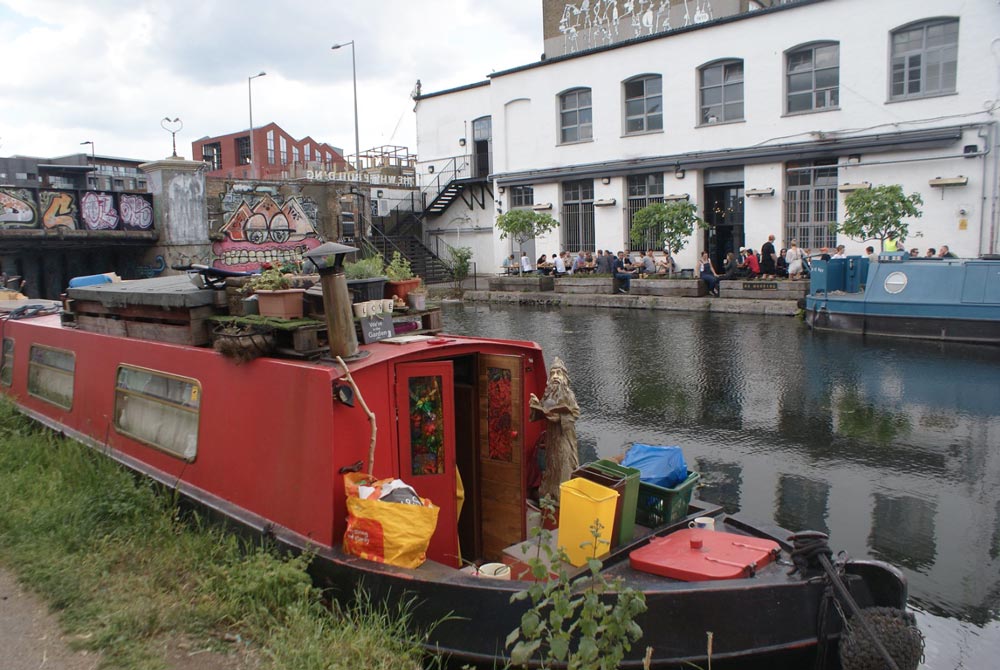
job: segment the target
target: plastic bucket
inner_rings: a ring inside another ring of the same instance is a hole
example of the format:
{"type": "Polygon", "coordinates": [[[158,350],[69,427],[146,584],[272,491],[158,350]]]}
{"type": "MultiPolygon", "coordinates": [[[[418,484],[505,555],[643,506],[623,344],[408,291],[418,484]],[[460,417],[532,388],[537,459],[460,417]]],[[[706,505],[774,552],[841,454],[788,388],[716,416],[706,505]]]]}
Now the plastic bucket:
{"type": "Polygon", "coordinates": [[[596,519],[601,525],[596,552],[597,559],[610,552],[618,493],[609,488],[581,478],[575,478],[560,484],[559,532],[559,544],[566,553],[570,563],[577,567],[585,565],[588,558],[595,556],[594,538],[590,531],[596,519]]]}
{"type": "Polygon", "coordinates": [[[481,578],[508,580],[511,578],[511,569],[509,565],[502,563],[491,562],[482,564],[477,571],[477,575],[481,578]]]}
{"type": "Polygon", "coordinates": [[[622,497],[620,523],[619,544],[626,544],[634,539],[634,529],[637,503],[641,473],[638,469],[624,466],[607,459],[602,459],[590,464],[594,467],[626,479],[626,485],[624,491],[619,493],[622,497]]]}

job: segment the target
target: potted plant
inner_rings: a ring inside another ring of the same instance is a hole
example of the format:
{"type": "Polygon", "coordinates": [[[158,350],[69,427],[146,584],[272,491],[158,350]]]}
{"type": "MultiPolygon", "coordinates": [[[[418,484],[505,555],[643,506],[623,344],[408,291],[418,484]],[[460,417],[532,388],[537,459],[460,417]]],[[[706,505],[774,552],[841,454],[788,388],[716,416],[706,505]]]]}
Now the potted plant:
{"type": "Polygon", "coordinates": [[[270,316],[282,318],[301,318],[303,314],[303,305],[304,289],[292,288],[290,279],[279,270],[273,268],[264,271],[259,275],[252,277],[245,286],[245,290],[249,291],[257,296],[259,313],[263,316],[270,316]]]}
{"type": "Polygon", "coordinates": [[[395,296],[404,301],[408,293],[419,285],[420,279],[414,277],[409,260],[401,255],[399,251],[394,251],[389,263],[385,266],[385,274],[388,279],[385,286],[384,297],[389,298],[395,296]]]}
{"type": "Polygon", "coordinates": [[[421,311],[426,309],[426,304],[427,290],[420,279],[417,277],[418,285],[408,291],[406,300],[409,307],[415,310],[421,311]]]}
{"type": "Polygon", "coordinates": [[[357,303],[382,298],[386,279],[383,269],[383,258],[380,253],[373,256],[360,259],[354,262],[348,262],[343,265],[348,288],[352,295],[352,302],[357,303]]]}

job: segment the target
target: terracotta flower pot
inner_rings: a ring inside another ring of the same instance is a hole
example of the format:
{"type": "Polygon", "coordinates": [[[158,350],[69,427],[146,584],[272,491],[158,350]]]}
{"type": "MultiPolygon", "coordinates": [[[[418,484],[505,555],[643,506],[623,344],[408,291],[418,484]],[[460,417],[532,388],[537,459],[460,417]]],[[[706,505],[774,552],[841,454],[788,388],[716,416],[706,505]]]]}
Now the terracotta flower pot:
{"type": "Polygon", "coordinates": [[[284,290],[258,290],[254,292],[258,297],[259,315],[291,319],[303,317],[303,299],[305,291],[301,289],[286,289],[284,290]]]}
{"type": "Polygon", "coordinates": [[[397,281],[387,281],[385,287],[384,298],[390,298],[397,295],[401,300],[406,301],[406,297],[411,290],[420,284],[420,278],[414,278],[409,280],[397,281]]]}

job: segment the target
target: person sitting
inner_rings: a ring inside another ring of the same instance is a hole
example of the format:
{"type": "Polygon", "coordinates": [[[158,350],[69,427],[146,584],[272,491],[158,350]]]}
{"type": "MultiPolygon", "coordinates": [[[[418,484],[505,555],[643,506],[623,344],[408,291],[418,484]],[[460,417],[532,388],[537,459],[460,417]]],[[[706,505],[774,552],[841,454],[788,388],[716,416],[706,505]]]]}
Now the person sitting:
{"type": "Polygon", "coordinates": [[[699,264],[699,278],[706,283],[709,294],[715,297],[720,297],[719,286],[719,279],[709,258],[708,251],[703,251],[701,255],[701,260],[699,264]]]}
{"type": "Polygon", "coordinates": [[[786,252],[785,257],[789,279],[796,280],[802,277],[804,270],[804,254],[797,244],[797,240],[792,239],[790,248],[786,252]]]}
{"type": "Polygon", "coordinates": [[[597,252],[597,256],[594,270],[595,274],[607,275],[612,273],[612,259],[610,255],[599,249],[597,252]]]}
{"type": "Polygon", "coordinates": [[[612,272],[614,278],[622,283],[622,287],[617,290],[621,293],[628,293],[630,289],[630,281],[635,272],[630,263],[626,263],[625,251],[618,251],[617,257],[614,261],[612,272]]]}
{"type": "Polygon", "coordinates": [[[547,275],[551,274],[552,270],[552,265],[549,263],[547,255],[543,254],[537,259],[536,263],[537,273],[543,275],[547,275]]]}
{"type": "Polygon", "coordinates": [[[909,257],[912,258],[919,258],[919,249],[914,247],[909,250],[909,257]]]}
{"type": "Polygon", "coordinates": [[[510,253],[509,257],[505,258],[502,264],[503,273],[509,275],[515,273],[517,270],[518,265],[515,259],[515,255],[510,253]]]}
{"type": "Polygon", "coordinates": [[[567,270],[565,262],[566,251],[562,251],[557,254],[559,255],[554,255],[553,265],[554,267],[554,276],[561,277],[567,274],[567,270]]]}
{"type": "Polygon", "coordinates": [[[941,245],[938,256],[941,258],[958,258],[958,256],[951,251],[947,245],[941,245]]]}
{"type": "Polygon", "coordinates": [[[530,259],[527,255],[527,252],[523,251],[521,253],[520,266],[522,274],[530,274],[533,269],[531,264],[530,259]]]}
{"type": "Polygon", "coordinates": [[[641,274],[650,275],[655,274],[657,270],[656,266],[656,262],[653,256],[653,250],[649,249],[644,257],[642,257],[639,270],[641,274]]]}
{"type": "Polygon", "coordinates": [[[676,263],[671,254],[669,247],[665,247],[664,252],[664,256],[661,260],[657,262],[657,272],[667,274],[668,276],[677,272],[677,268],[676,263]]]}
{"type": "Polygon", "coordinates": [[[585,253],[581,250],[573,259],[569,274],[573,274],[577,272],[586,271],[587,267],[587,263],[585,253]]]}
{"type": "Polygon", "coordinates": [[[728,252],[724,264],[724,274],[720,279],[727,280],[733,280],[738,278],[740,274],[739,266],[739,262],[733,252],[728,252]]]}
{"type": "Polygon", "coordinates": [[[787,261],[787,249],[781,248],[776,261],[776,276],[780,278],[789,278],[789,265],[787,261]]]}
{"type": "Polygon", "coordinates": [[[924,257],[927,258],[935,258],[937,257],[937,253],[936,249],[932,248],[928,248],[926,252],[924,257]]]}
{"type": "Polygon", "coordinates": [[[752,248],[746,248],[746,254],[742,263],[737,266],[742,271],[745,278],[752,279],[759,277],[761,272],[759,262],[752,248]]]}
{"type": "Polygon", "coordinates": [[[837,246],[834,254],[831,258],[838,259],[846,259],[845,246],[841,244],[837,246]]]}

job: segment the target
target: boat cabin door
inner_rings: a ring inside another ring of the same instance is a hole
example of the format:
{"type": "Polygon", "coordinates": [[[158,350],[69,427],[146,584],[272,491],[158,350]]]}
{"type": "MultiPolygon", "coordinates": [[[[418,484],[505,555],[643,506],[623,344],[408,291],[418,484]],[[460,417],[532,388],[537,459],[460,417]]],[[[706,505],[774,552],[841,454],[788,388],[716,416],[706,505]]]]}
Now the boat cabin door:
{"type": "Polygon", "coordinates": [[[461,567],[458,537],[458,486],[455,461],[455,434],[453,366],[448,360],[431,362],[398,364],[396,368],[397,410],[400,478],[412,486],[421,497],[431,500],[439,509],[437,526],[427,551],[428,558],[453,567],[461,567]]]}

